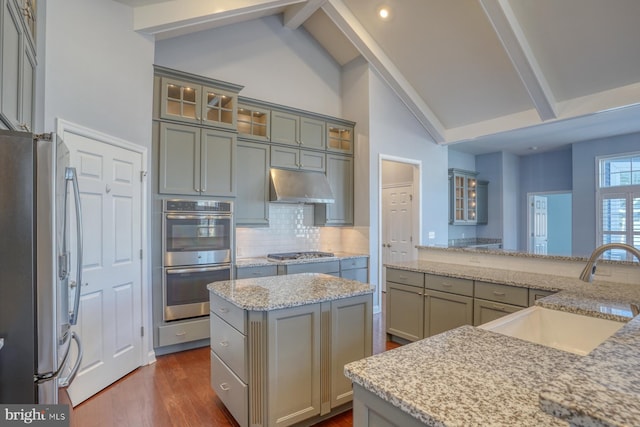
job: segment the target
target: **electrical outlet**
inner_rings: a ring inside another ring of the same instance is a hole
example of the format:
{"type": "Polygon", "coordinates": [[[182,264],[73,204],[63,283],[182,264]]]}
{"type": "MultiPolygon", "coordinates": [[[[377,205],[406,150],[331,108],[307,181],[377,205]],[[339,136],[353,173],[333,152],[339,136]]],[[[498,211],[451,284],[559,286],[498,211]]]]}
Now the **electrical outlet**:
{"type": "Polygon", "coordinates": [[[431,239],[435,239],[435,231],[429,231],[428,234],[428,238],[431,239]]]}

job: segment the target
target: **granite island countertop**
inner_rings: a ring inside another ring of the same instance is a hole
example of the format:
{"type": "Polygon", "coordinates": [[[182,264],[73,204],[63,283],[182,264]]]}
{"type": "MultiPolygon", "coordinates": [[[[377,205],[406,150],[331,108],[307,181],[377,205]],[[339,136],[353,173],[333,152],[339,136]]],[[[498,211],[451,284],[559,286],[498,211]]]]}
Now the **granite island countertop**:
{"type": "Polygon", "coordinates": [[[567,425],[560,420],[540,410],[538,403],[539,390],[546,383],[568,369],[579,360],[580,356],[541,346],[470,326],[465,326],[345,365],[345,375],[354,382],[429,426],[460,426],[464,425],[493,426],[536,426],[567,425]]]}
{"type": "Polygon", "coordinates": [[[367,294],[372,294],[374,290],[369,284],[319,273],[301,273],[287,275],[240,279],[214,282],[207,285],[207,289],[214,294],[245,310],[256,311],[267,311],[316,303],[367,294]]]}
{"type": "Polygon", "coordinates": [[[389,352],[346,365],[345,374],[354,382],[428,425],[566,425],[566,420],[575,425],[594,426],[617,426],[640,425],[640,315],[631,320],[630,303],[640,302],[640,286],[598,281],[588,284],[573,278],[425,261],[412,261],[387,266],[408,270],[534,288],[560,291],[535,302],[540,306],[629,323],[584,357],[468,326],[461,327],[389,352]],[[412,377],[409,381],[392,383],[391,379],[412,377]],[[430,378],[423,386],[418,378],[430,378]],[[509,393],[500,394],[500,387],[508,389],[509,393]]]}

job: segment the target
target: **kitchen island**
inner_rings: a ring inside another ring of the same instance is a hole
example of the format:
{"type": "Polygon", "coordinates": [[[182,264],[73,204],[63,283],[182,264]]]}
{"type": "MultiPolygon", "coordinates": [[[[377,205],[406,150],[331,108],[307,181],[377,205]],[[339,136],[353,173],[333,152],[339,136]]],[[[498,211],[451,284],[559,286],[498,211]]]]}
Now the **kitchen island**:
{"type": "Polygon", "coordinates": [[[352,401],[351,383],[343,374],[344,364],[372,355],[372,288],[368,284],[318,273],[303,273],[290,275],[216,282],[209,284],[211,317],[211,385],[224,404],[241,426],[268,426],[309,425],[349,409],[352,401]]]}
{"type": "Polygon", "coordinates": [[[631,318],[630,303],[640,303],[640,285],[597,281],[586,283],[574,278],[420,260],[389,265],[406,271],[506,284],[517,287],[532,287],[560,292],[534,302],[538,306],[581,315],[627,323],[586,356],[582,356],[470,326],[463,326],[399,348],[349,364],[345,368],[345,373],[354,383],[354,425],[416,426],[423,425],[521,425],[526,426],[555,425],[615,426],[640,425],[640,356],[640,317],[631,318]]]}

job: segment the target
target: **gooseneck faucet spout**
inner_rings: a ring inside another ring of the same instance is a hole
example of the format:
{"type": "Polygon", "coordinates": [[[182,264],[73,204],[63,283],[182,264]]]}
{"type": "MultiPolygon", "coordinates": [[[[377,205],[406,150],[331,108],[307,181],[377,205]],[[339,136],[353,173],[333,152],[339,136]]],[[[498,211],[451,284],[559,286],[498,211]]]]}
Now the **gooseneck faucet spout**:
{"type": "Polygon", "coordinates": [[[621,249],[626,251],[632,254],[640,261],[640,251],[634,247],[626,244],[618,243],[610,243],[599,246],[595,249],[591,255],[580,276],[580,280],[587,282],[592,282],[596,269],[596,264],[599,257],[606,251],[612,249],[621,249]]]}

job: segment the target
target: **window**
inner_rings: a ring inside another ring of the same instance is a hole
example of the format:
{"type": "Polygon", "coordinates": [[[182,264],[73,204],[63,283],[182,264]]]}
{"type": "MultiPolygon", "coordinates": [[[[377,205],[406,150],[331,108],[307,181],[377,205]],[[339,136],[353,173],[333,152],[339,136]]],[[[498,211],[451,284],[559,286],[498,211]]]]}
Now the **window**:
{"type": "MultiPolygon", "coordinates": [[[[640,152],[630,155],[602,158],[598,160],[598,174],[599,178],[597,196],[597,202],[599,209],[598,239],[600,244],[613,243],[624,243],[632,245],[640,250],[640,152]]],[[[633,256],[622,250],[613,250],[605,252],[603,259],[629,261],[634,260],[633,256]]]]}

